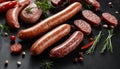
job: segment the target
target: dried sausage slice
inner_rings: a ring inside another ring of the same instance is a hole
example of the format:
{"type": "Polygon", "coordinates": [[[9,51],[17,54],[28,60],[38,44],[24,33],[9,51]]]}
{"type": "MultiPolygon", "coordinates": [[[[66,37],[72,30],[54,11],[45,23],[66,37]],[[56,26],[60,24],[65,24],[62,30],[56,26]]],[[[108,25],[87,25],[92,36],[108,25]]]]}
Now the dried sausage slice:
{"type": "Polygon", "coordinates": [[[12,53],[16,54],[20,53],[22,49],[22,45],[20,43],[16,43],[12,45],[11,45],[10,49],[12,53]]]}
{"type": "Polygon", "coordinates": [[[78,27],[81,31],[88,35],[91,33],[91,28],[90,24],[89,24],[85,21],[81,19],[77,20],[75,20],[74,23],[74,25],[78,27]]]}
{"type": "Polygon", "coordinates": [[[95,14],[95,13],[90,10],[85,10],[81,12],[83,13],[82,14],[84,18],[92,24],[96,26],[98,26],[99,25],[101,21],[100,17],[95,14]]]}
{"type": "Polygon", "coordinates": [[[116,17],[109,13],[105,13],[107,12],[103,13],[102,14],[102,19],[109,24],[115,27],[118,25],[118,21],[116,17]]]}
{"type": "Polygon", "coordinates": [[[36,7],[38,6],[34,3],[30,3],[27,7],[23,9],[20,15],[20,16],[23,22],[24,20],[25,23],[32,24],[36,23],[39,19],[42,13],[42,9],[36,7]],[[29,11],[29,9],[30,9],[30,10],[29,11]]]}

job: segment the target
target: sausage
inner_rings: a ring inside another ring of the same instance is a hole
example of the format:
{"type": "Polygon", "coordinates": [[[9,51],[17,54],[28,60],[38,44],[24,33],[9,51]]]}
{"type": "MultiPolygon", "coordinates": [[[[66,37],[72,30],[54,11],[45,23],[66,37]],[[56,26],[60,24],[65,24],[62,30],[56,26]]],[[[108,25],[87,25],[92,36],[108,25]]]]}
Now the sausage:
{"type": "Polygon", "coordinates": [[[109,24],[115,27],[118,25],[118,21],[116,17],[109,13],[105,12],[103,13],[102,14],[102,20],[103,20],[109,24]]]}
{"type": "Polygon", "coordinates": [[[91,33],[91,28],[90,24],[89,24],[85,21],[81,19],[76,20],[74,21],[74,25],[77,27],[83,32],[88,35],[91,33]]]}
{"type": "Polygon", "coordinates": [[[89,22],[93,25],[98,26],[100,24],[101,20],[99,16],[98,16],[90,10],[86,10],[82,11],[83,18],[84,17],[88,22],[89,24],[89,22]]]}
{"type": "Polygon", "coordinates": [[[23,40],[24,40],[36,37],[36,36],[41,35],[48,31],[54,27],[61,24],[72,17],[76,14],[81,10],[82,6],[79,2],[76,2],[72,4],[65,9],[52,16],[49,17],[35,25],[29,28],[25,29],[22,30],[18,32],[18,37],[23,40]]]}
{"type": "Polygon", "coordinates": [[[5,1],[7,2],[0,3],[0,13],[3,13],[12,8],[17,4],[17,1],[5,1]]]}
{"type": "Polygon", "coordinates": [[[100,3],[98,1],[94,0],[84,0],[87,4],[92,5],[94,7],[96,11],[100,10],[100,3]]]}
{"type": "Polygon", "coordinates": [[[22,9],[30,3],[30,0],[19,0],[19,1],[15,8],[9,9],[6,14],[6,20],[9,26],[16,29],[20,28],[20,26],[18,20],[19,13],[20,13],[22,9]]]}
{"type": "Polygon", "coordinates": [[[71,28],[69,24],[65,24],[61,25],[57,27],[51,31],[39,38],[32,46],[30,50],[33,56],[34,55],[38,55],[42,53],[42,52],[53,44],[58,41],[65,36],[70,32],[71,28]]]}
{"type": "Polygon", "coordinates": [[[53,48],[50,52],[50,57],[54,58],[52,57],[57,58],[61,58],[67,55],[71,52],[77,48],[82,41],[84,37],[84,34],[80,31],[75,31],[66,41],[59,45],[53,48]]]}
{"type": "Polygon", "coordinates": [[[38,9],[36,4],[34,3],[30,3],[27,7],[23,9],[20,15],[21,20],[26,23],[31,24],[37,23],[35,22],[38,21],[42,13],[42,9],[38,9]],[[32,10],[29,10],[30,9],[32,10]]]}

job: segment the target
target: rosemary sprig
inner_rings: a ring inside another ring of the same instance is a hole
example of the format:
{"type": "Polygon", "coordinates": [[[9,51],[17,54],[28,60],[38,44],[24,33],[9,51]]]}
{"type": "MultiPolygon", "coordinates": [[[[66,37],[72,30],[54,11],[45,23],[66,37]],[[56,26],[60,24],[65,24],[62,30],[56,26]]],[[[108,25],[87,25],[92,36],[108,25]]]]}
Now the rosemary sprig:
{"type": "Polygon", "coordinates": [[[108,30],[108,35],[105,41],[104,42],[103,49],[102,47],[101,53],[104,53],[106,49],[111,52],[113,52],[113,48],[111,39],[113,35],[113,29],[109,29],[111,30],[108,30]]]}
{"type": "Polygon", "coordinates": [[[0,25],[0,35],[2,35],[4,31],[7,32],[9,32],[9,27],[5,25],[1,24],[0,25]]]}
{"type": "Polygon", "coordinates": [[[46,68],[44,69],[51,69],[53,65],[53,62],[51,61],[45,61],[41,63],[41,66],[46,68]]]}
{"type": "Polygon", "coordinates": [[[42,0],[40,1],[35,2],[35,3],[39,9],[40,7],[44,12],[45,15],[47,15],[51,7],[51,6],[48,1],[49,0],[42,0]]]}
{"type": "Polygon", "coordinates": [[[98,42],[100,41],[102,35],[100,34],[102,34],[101,30],[97,36],[95,36],[95,40],[93,44],[86,52],[88,54],[92,54],[94,51],[98,42]]]}

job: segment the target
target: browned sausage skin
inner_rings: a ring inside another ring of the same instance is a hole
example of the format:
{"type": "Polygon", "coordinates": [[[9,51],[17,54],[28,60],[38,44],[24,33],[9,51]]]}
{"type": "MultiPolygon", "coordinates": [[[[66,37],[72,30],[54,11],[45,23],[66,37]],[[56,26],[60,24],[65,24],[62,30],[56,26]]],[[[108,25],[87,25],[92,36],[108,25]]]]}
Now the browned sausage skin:
{"type": "Polygon", "coordinates": [[[78,30],[80,30],[86,34],[89,35],[91,32],[92,31],[91,28],[90,24],[89,24],[85,21],[81,19],[76,20],[74,21],[74,25],[80,29],[78,30]]]}
{"type": "Polygon", "coordinates": [[[37,23],[35,22],[38,21],[42,13],[42,9],[38,9],[36,4],[32,2],[33,3],[30,3],[27,7],[23,9],[20,15],[21,20],[26,23],[31,24],[37,23]],[[26,10],[29,8],[31,8],[31,10],[29,11],[26,10]]]}
{"type": "Polygon", "coordinates": [[[87,23],[90,23],[95,26],[96,26],[100,25],[101,21],[100,17],[95,14],[95,13],[90,10],[85,10],[81,12],[83,13],[82,14],[84,18],[89,22],[87,23]]]}
{"type": "Polygon", "coordinates": [[[32,55],[38,55],[42,53],[42,52],[53,44],[58,41],[69,33],[71,29],[70,25],[66,24],[62,24],[64,25],[61,25],[57,27],[51,31],[39,38],[32,46],[30,52],[31,50],[32,55]]]}
{"type": "Polygon", "coordinates": [[[118,21],[116,17],[109,13],[105,13],[107,12],[103,13],[102,14],[102,19],[109,24],[115,27],[118,25],[118,21]]]}
{"type": "Polygon", "coordinates": [[[18,3],[15,8],[9,9],[6,14],[6,20],[9,26],[13,28],[17,28],[16,29],[20,28],[20,26],[18,20],[19,13],[20,13],[22,9],[30,3],[30,0],[19,0],[18,3]]]}
{"type": "Polygon", "coordinates": [[[92,5],[95,9],[96,11],[100,10],[100,3],[98,1],[94,0],[83,0],[90,5],[92,5]]]}
{"type": "Polygon", "coordinates": [[[54,48],[50,51],[50,57],[61,58],[67,55],[71,52],[78,47],[78,46],[82,41],[84,37],[83,33],[80,31],[75,31],[66,41],[54,48]]]}
{"type": "Polygon", "coordinates": [[[76,2],[72,4],[65,9],[52,16],[49,17],[35,25],[29,28],[19,31],[18,36],[20,39],[24,40],[28,39],[33,38],[44,33],[48,31],[54,27],[58,25],[59,25],[72,17],[76,14],[81,10],[82,6],[79,2],[76,2]]]}

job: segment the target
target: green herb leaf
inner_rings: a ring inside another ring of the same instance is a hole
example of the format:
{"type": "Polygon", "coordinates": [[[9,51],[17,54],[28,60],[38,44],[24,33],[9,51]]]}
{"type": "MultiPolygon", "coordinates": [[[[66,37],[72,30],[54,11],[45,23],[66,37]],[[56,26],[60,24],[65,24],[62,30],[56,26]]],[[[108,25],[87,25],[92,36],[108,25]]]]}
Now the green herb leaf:
{"type": "Polygon", "coordinates": [[[48,1],[49,0],[42,0],[40,1],[35,2],[35,3],[39,9],[40,7],[44,12],[45,15],[47,15],[51,7],[51,6],[48,1]]]}
{"type": "Polygon", "coordinates": [[[49,61],[43,61],[45,62],[41,63],[41,66],[46,68],[44,69],[51,69],[53,65],[53,62],[49,61]]]}
{"type": "Polygon", "coordinates": [[[33,8],[34,7],[29,7],[24,10],[28,13],[30,13],[33,8]]]}
{"type": "Polygon", "coordinates": [[[100,41],[102,35],[100,34],[102,34],[101,30],[97,36],[95,36],[95,40],[92,46],[88,49],[86,53],[88,54],[92,54],[94,51],[98,42],[100,41]]]}
{"type": "Polygon", "coordinates": [[[109,31],[108,29],[108,35],[106,39],[105,40],[103,47],[101,51],[101,53],[104,53],[106,49],[111,52],[113,52],[113,48],[111,38],[112,38],[114,29],[110,29],[109,31]]]}
{"type": "Polygon", "coordinates": [[[83,5],[85,8],[90,9],[94,6],[88,4],[82,0],[79,0],[83,5]]]}

